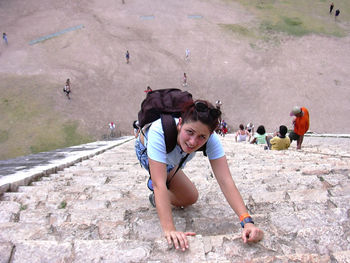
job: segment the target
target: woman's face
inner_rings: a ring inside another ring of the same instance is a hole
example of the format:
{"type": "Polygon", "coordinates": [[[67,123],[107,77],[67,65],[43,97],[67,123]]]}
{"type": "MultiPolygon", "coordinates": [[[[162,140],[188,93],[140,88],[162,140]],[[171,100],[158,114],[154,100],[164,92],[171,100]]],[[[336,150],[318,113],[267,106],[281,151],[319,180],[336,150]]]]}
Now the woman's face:
{"type": "Polygon", "coordinates": [[[206,143],[209,138],[211,134],[210,130],[209,130],[208,126],[199,121],[184,123],[183,122],[181,118],[180,118],[177,126],[178,132],[177,142],[185,153],[191,153],[197,150],[206,143]]]}

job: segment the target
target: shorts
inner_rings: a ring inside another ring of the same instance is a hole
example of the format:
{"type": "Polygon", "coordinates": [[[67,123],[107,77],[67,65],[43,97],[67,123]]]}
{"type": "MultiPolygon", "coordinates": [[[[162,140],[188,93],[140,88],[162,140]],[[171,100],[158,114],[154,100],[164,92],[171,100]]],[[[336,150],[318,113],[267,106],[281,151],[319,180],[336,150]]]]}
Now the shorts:
{"type": "Polygon", "coordinates": [[[300,135],[299,135],[292,131],[292,132],[289,133],[289,137],[292,143],[293,140],[298,140],[300,137],[300,135]]]}
{"type": "MultiPolygon", "coordinates": [[[[149,168],[149,163],[147,153],[147,149],[140,141],[139,137],[138,137],[135,142],[135,149],[136,155],[140,163],[140,165],[148,171],[148,173],[150,173],[149,168]]],[[[175,168],[174,167],[176,166],[167,164],[167,173],[168,173],[175,168]]]]}

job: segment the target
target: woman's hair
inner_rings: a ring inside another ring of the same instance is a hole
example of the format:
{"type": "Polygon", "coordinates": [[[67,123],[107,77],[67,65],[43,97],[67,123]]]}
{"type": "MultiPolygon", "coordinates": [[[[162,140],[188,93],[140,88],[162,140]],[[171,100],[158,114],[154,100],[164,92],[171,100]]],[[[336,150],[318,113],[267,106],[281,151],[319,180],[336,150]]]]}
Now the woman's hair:
{"type": "Polygon", "coordinates": [[[244,125],[242,124],[240,124],[239,127],[241,130],[244,130],[244,125]]]}
{"type": "Polygon", "coordinates": [[[209,129],[211,133],[215,131],[218,127],[220,122],[221,112],[221,111],[215,108],[210,102],[203,100],[195,100],[197,101],[188,102],[183,105],[181,116],[183,123],[187,123],[192,122],[199,121],[206,125],[209,129]],[[200,105],[202,107],[196,106],[200,104],[200,105]]]}
{"type": "Polygon", "coordinates": [[[265,134],[266,133],[265,128],[263,125],[260,125],[257,129],[257,131],[256,132],[261,135],[265,134]]]}

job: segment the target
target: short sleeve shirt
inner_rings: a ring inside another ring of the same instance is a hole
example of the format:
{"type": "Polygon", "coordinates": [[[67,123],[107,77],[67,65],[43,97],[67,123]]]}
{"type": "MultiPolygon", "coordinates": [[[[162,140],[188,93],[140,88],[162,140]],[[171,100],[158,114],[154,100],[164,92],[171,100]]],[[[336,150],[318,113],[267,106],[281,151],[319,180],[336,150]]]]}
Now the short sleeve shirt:
{"type": "Polygon", "coordinates": [[[266,144],[266,134],[261,135],[257,133],[255,134],[254,135],[254,136],[257,140],[257,144],[266,144]]]}
{"type": "MultiPolygon", "coordinates": [[[[167,154],[166,151],[166,147],[164,137],[164,133],[160,119],[153,123],[146,133],[146,137],[144,142],[147,148],[147,154],[149,158],[156,161],[167,164],[177,166],[182,158],[188,154],[183,152],[180,146],[177,144],[173,151],[167,154]]],[[[207,142],[206,151],[209,160],[219,159],[225,155],[222,145],[218,136],[216,133],[212,133],[207,142]]],[[[188,156],[183,166],[190,160],[195,156],[195,151],[188,156]]],[[[175,117],[176,125],[179,120],[175,117]]]]}
{"type": "Polygon", "coordinates": [[[271,146],[271,150],[284,150],[288,149],[290,145],[290,141],[289,137],[282,138],[275,136],[270,140],[271,146]]]}

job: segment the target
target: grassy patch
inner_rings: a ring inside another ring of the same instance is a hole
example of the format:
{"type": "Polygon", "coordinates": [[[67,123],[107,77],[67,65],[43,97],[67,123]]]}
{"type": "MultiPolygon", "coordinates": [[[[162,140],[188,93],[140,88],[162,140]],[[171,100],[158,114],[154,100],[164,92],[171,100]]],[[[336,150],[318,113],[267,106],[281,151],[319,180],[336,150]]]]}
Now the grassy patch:
{"type": "Polygon", "coordinates": [[[40,132],[33,143],[30,147],[30,153],[36,153],[48,151],[59,148],[62,148],[85,143],[90,142],[90,138],[81,134],[77,131],[78,127],[78,122],[74,121],[69,121],[69,122],[50,125],[46,124],[43,128],[47,132],[40,132]]]}
{"type": "Polygon", "coordinates": [[[0,143],[3,143],[7,141],[9,136],[8,131],[4,130],[0,130],[0,143]]]}
{"type": "Polygon", "coordinates": [[[342,37],[346,36],[347,32],[340,26],[341,22],[350,22],[350,2],[346,0],[341,0],[336,3],[335,9],[339,8],[341,12],[337,23],[334,19],[334,14],[330,15],[329,12],[329,3],[325,1],[284,0],[252,0],[248,1],[244,0],[226,0],[226,2],[238,2],[244,6],[260,21],[260,25],[256,24],[256,28],[261,35],[266,34],[273,31],[295,36],[301,36],[311,34],[315,34],[342,37]]]}
{"type": "Polygon", "coordinates": [[[1,114],[0,123],[0,159],[6,159],[28,154],[57,149],[88,142],[92,139],[79,130],[79,122],[67,120],[58,112],[54,109],[55,101],[52,91],[58,88],[53,84],[47,82],[45,76],[28,77],[16,76],[0,75],[0,93],[6,95],[0,99],[0,110],[1,114]]]}
{"type": "Polygon", "coordinates": [[[219,24],[220,27],[227,31],[237,34],[241,36],[248,37],[255,37],[255,36],[254,32],[248,29],[248,28],[238,24],[219,24]]]}

